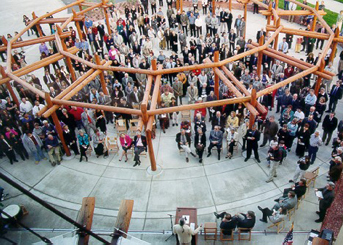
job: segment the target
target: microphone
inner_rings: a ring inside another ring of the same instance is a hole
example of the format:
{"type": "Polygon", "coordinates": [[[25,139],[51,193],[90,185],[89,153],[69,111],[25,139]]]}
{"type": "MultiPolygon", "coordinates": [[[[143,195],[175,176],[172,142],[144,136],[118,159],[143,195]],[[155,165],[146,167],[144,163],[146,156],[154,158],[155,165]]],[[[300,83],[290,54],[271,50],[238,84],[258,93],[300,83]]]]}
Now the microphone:
{"type": "Polygon", "coordinates": [[[168,214],[166,215],[173,216],[172,214],[168,214]]]}

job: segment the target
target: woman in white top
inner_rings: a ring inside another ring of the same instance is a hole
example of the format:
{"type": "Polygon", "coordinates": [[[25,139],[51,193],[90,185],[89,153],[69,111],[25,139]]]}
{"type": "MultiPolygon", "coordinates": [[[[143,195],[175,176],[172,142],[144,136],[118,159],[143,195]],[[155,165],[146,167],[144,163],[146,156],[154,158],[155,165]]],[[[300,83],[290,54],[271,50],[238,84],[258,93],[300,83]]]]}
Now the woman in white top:
{"type": "Polygon", "coordinates": [[[200,19],[200,15],[199,14],[196,20],[195,19],[195,24],[197,37],[200,37],[198,36],[202,35],[202,27],[204,23],[203,22],[201,18],[200,19]]]}
{"type": "Polygon", "coordinates": [[[237,146],[238,138],[238,133],[234,130],[236,129],[232,127],[227,129],[227,140],[228,152],[226,158],[227,158],[231,159],[233,154],[233,149],[236,144],[237,146]]]}

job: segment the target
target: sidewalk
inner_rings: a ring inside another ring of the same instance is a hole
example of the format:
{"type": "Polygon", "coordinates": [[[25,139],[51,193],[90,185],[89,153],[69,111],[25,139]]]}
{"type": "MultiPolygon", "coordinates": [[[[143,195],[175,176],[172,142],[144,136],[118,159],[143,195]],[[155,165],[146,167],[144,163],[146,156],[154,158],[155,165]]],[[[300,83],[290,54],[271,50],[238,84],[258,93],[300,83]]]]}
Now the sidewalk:
{"type": "MultiPolygon", "coordinates": [[[[343,3],[337,2],[339,1],[331,0],[326,0],[324,1],[325,5],[325,8],[337,13],[339,13],[342,9],[343,11],[343,3]]],[[[315,5],[317,1],[315,0],[308,0],[307,2],[315,5]]],[[[319,1],[319,5],[321,2],[322,1],[319,1]]]]}

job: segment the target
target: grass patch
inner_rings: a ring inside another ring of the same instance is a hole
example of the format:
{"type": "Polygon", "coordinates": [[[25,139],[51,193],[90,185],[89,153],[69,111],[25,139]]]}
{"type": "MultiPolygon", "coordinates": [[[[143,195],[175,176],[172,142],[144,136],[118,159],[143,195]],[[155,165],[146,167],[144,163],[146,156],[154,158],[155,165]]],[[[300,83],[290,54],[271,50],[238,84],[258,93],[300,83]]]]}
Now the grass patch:
{"type": "MultiPolygon", "coordinates": [[[[327,14],[323,16],[323,18],[331,28],[332,24],[336,24],[337,19],[338,15],[338,13],[332,11],[327,9],[324,9],[324,10],[327,14]]],[[[279,2],[278,7],[282,9],[284,8],[284,0],[279,0],[279,2]]],[[[308,3],[308,6],[315,8],[315,5],[308,3]]],[[[342,3],[343,3],[343,0],[334,0],[342,3]]],[[[299,10],[301,9],[298,5],[297,8],[297,10],[299,10]]]]}

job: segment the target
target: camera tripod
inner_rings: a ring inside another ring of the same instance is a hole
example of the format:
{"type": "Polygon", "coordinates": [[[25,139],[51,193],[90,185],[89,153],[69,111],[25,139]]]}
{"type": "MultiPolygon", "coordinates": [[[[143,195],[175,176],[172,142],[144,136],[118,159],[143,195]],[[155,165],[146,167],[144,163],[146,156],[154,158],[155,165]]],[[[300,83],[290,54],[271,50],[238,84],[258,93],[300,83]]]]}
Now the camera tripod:
{"type": "Polygon", "coordinates": [[[171,228],[172,234],[164,241],[168,241],[171,237],[174,237],[173,228],[173,220],[172,219],[173,215],[169,214],[168,214],[170,218],[171,228]]]}

